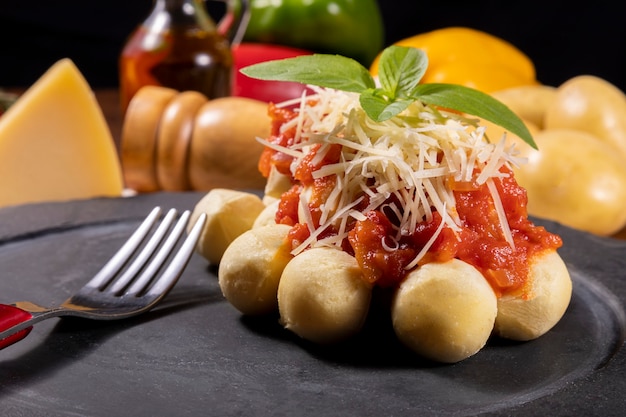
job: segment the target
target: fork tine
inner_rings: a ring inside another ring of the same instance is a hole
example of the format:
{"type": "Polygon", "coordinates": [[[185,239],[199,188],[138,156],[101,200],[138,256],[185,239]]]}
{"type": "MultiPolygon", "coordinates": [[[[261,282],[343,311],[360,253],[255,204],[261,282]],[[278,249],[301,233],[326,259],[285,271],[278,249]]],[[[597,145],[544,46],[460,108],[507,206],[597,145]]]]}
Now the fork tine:
{"type": "Polygon", "coordinates": [[[197,242],[207,219],[207,215],[203,212],[198,218],[179,250],[164,272],[147,292],[148,296],[158,296],[167,294],[177,281],[181,275],[196,247],[197,242]]]}
{"type": "Polygon", "coordinates": [[[139,246],[161,213],[161,208],[156,206],[149,214],[141,224],[118,251],[85,286],[96,288],[100,288],[106,285],[119,271],[132,255],[139,246]]]}
{"type": "Polygon", "coordinates": [[[127,294],[139,294],[145,290],[152,280],[158,271],[163,265],[167,257],[171,254],[174,247],[184,232],[191,213],[187,209],[181,216],[164,243],[151,261],[142,273],[130,286],[126,293],[127,294]]]}
{"type": "Polygon", "coordinates": [[[174,220],[177,213],[177,209],[170,209],[167,213],[150,239],[139,254],[131,264],[124,272],[121,276],[114,280],[111,284],[110,291],[116,294],[121,292],[131,281],[146,264],[155,251],[158,246],[163,239],[174,220]]]}

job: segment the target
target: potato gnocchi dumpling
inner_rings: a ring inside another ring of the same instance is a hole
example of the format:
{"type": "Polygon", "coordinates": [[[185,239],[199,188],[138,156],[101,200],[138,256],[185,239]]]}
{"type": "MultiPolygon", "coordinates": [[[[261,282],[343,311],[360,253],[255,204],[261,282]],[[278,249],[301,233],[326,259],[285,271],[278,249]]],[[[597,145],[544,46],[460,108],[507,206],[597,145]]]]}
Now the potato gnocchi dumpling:
{"type": "Polygon", "coordinates": [[[495,323],[495,333],[504,338],[522,341],[535,339],[543,335],[556,325],[564,314],[571,300],[572,288],[572,281],[566,266],[557,252],[549,251],[531,260],[530,271],[530,286],[528,299],[511,295],[504,295],[498,299],[498,313],[495,323]]]}
{"type": "Polygon", "coordinates": [[[272,167],[269,172],[266,184],[264,190],[263,202],[268,205],[274,201],[280,200],[282,194],[291,188],[292,182],[289,176],[282,174],[274,167],[272,167]]]}
{"type": "Polygon", "coordinates": [[[207,259],[211,263],[217,265],[220,261],[225,250],[235,238],[244,232],[252,228],[254,222],[258,216],[265,208],[261,198],[255,194],[241,191],[217,188],[208,192],[195,206],[191,216],[190,224],[194,223],[196,218],[202,213],[207,214],[207,221],[196,246],[197,252],[207,259]]]}
{"type": "MultiPolygon", "coordinates": [[[[318,344],[329,345],[349,339],[361,331],[368,317],[380,312],[370,308],[374,288],[392,296],[385,300],[397,340],[419,355],[444,363],[459,362],[479,352],[492,336],[528,341],[543,334],[559,322],[571,298],[571,279],[557,251],[563,244],[562,238],[533,223],[527,213],[527,193],[514,177],[514,168],[524,161],[494,124],[486,125],[476,118],[417,101],[402,106],[402,112],[377,123],[365,109],[358,95],[316,86],[311,95],[282,105],[270,105],[271,133],[258,141],[266,145],[257,167],[267,178],[264,197],[254,203],[254,210],[232,210],[226,218],[245,229],[224,251],[217,275],[225,298],[244,315],[277,313],[281,326],[303,339],[318,344]]],[[[539,129],[541,112],[527,105],[529,129],[539,129]]],[[[544,107],[553,100],[553,89],[532,89],[544,107]]],[[[531,142],[527,129],[513,128],[519,137],[531,142]]],[[[507,97],[517,100],[520,91],[511,91],[507,97]]]]}
{"type": "Polygon", "coordinates": [[[251,229],[238,236],[228,247],[224,253],[218,269],[218,279],[221,290],[226,299],[243,314],[250,315],[268,314],[278,310],[277,292],[280,278],[284,268],[292,258],[285,243],[285,238],[290,228],[285,225],[275,224],[251,229]]]}
{"type": "Polygon", "coordinates": [[[321,344],[334,343],[349,338],[360,331],[368,313],[373,288],[362,279],[362,274],[356,259],[347,253],[334,248],[321,247],[307,250],[292,259],[286,266],[281,277],[278,289],[278,303],[281,323],[287,329],[307,340],[321,344]]]}
{"type": "Polygon", "coordinates": [[[492,332],[497,313],[497,301],[495,293],[479,271],[469,264],[457,259],[441,263],[429,263],[409,273],[394,294],[392,305],[392,323],[399,340],[414,351],[432,360],[449,363],[458,362],[471,356],[484,347],[492,332]]]}
{"type": "Polygon", "coordinates": [[[280,200],[275,200],[266,205],[262,212],[258,215],[253,224],[253,228],[274,224],[276,224],[275,218],[278,208],[280,200]]]}

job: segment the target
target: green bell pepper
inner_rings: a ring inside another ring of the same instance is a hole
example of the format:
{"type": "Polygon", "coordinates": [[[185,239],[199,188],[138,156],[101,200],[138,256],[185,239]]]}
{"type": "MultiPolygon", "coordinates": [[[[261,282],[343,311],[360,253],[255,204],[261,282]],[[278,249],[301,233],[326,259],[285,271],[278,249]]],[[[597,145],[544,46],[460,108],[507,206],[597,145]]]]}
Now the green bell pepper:
{"type": "Polygon", "coordinates": [[[244,37],[244,41],[269,43],[307,49],[315,52],[337,54],[352,58],[368,67],[384,46],[384,26],[377,0],[250,0],[250,19],[244,37]]]}

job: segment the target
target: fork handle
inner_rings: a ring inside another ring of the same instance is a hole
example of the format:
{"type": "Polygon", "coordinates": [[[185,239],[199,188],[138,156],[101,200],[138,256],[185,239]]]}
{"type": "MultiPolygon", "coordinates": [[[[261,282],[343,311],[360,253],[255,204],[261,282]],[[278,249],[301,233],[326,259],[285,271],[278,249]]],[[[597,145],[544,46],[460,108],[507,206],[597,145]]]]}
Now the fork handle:
{"type": "MultiPolygon", "coordinates": [[[[0,333],[17,326],[21,323],[31,320],[33,316],[31,313],[11,305],[0,304],[0,333]]],[[[33,327],[32,325],[32,326],[21,329],[14,333],[0,340],[0,350],[5,348],[25,338],[29,334],[33,327]]]]}

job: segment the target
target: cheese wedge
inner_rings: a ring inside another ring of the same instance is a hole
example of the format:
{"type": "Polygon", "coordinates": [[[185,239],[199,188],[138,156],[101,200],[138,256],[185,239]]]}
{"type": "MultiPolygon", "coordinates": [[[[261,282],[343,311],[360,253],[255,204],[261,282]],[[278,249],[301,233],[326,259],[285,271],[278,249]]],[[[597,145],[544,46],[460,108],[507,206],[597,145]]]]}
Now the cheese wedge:
{"type": "Polygon", "coordinates": [[[30,87],[0,119],[0,207],[4,206],[49,201],[61,201],[106,196],[121,196],[123,189],[122,170],[113,138],[103,114],[89,85],[72,61],[66,58],[57,62],[30,87]]]}

